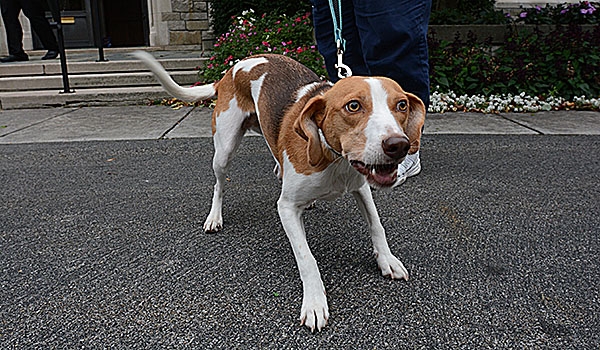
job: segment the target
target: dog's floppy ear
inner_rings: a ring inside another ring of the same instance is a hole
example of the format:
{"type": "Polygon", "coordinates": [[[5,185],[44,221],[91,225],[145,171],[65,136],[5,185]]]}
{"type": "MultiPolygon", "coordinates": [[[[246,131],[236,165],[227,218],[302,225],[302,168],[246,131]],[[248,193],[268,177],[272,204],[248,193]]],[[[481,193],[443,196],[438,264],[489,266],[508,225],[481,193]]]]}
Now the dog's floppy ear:
{"type": "Polygon", "coordinates": [[[421,99],[420,99],[415,95],[410,93],[406,93],[409,99],[409,114],[407,128],[405,131],[410,141],[411,145],[408,154],[414,154],[419,150],[420,146],[420,141],[426,113],[425,106],[421,99]]]}
{"type": "Polygon", "coordinates": [[[309,163],[312,167],[318,165],[324,157],[323,149],[320,138],[318,122],[322,121],[323,113],[324,115],[325,102],[323,96],[315,96],[306,104],[299,117],[294,124],[294,129],[302,138],[308,142],[307,149],[307,154],[309,163]]]}

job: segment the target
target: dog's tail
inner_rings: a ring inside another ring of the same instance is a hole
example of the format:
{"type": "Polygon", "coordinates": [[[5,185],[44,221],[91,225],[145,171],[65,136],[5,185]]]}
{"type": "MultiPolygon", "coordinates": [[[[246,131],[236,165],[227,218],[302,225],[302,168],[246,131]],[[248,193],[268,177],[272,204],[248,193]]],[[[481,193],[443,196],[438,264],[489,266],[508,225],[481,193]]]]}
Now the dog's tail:
{"type": "Polygon", "coordinates": [[[215,83],[211,84],[191,87],[183,87],[177,84],[157,60],[149,53],[142,51],[136,51],[132,54],[144,63],[147,68],[151,70],[164,89],[174,97],[189,102],[195,102],[211,98],[216,96],[215,83]]]}

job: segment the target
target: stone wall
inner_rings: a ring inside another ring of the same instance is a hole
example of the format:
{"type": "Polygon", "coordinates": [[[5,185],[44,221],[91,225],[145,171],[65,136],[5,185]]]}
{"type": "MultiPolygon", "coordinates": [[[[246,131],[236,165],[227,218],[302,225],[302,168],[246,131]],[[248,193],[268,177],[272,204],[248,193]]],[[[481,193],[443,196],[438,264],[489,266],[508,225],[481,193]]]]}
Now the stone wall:
{"type": "Polygon", "coordinates": [[[171,11],[161,13],[161,20],[167,24],[168,32],[169,36],[168,39],[168,46],[193,45],[200,45],[203,51],[211,51],[215,41],[213,33],[209,23],[209,8],[210,4],[208,1],[190,0],[166,0],[171,2],[171,11]]]}
{"type": "Polygon", "coordinates": [[[578,3],[580,0],[497,0],[495,4],[496,8],[516,13],[521,7],[526,8],[537,6],[544,6],[547,4],[554,6],[564,3],[578,3]]]}

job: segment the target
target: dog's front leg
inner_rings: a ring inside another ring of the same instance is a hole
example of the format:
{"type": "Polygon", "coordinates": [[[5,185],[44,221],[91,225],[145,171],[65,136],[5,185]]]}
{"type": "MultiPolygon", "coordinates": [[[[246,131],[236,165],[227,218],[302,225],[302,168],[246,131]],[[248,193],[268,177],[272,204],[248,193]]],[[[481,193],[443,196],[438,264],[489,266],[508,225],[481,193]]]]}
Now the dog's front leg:
{"type": "Polygon", "coordinates": [[[326,324],[329,317],[328,307],[323,284],[316,261],[309,248],[302,218],[304,207],[285,199],[283,193],[278,202],[278,209],[282,224],[292,247],[298,267],[301,279],[303,283],[303,300],[300,319],[301,323],[313,331],[316,329],[320,331],[326,324]]]}
{"type": "Polygon", "coordinates": [[[388,245],[384,229],[382,225],[375,205],[373,199],[369,185],[365,183],[362,187],[352,193],[356,200],[359,208],[369,227],[375,255],[378,265],[384,276],[389,276],[393,279],[403,279],[408,280],[408,273],[401,261],[392,254],[388,245]]]}

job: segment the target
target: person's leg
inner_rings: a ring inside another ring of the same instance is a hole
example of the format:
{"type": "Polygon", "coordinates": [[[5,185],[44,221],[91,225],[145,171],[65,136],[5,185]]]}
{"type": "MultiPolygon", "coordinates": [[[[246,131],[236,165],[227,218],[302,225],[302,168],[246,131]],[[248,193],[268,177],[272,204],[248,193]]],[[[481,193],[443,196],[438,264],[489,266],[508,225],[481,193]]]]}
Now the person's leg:
{"type": "MultiPolygon", "coordinates": [[[[339,79],[335,65],[337,62],[337,49],[335,39],[334,27],[328,0],[312,0],[313,8],[313,18],[316,40],[319,51],[324,58],[327,70],[330,80],[334,82],[339,79]]],[[[345,50],[343,58],[343,63],[350,67],[355,75],[361,75],[366,76],[370,75],[363,58],[361,39],[358,33],[355,22],[353,5],[351,1],[343,0],[338,0],[342,2],[342,10],[343,14],[342,23],[342,35],[346,42],[345,50]]]]}
{"type": "Polygon", "coordinates": [[[48,21],[45,16],[44,7],[45,3],[41,0],[21,0],[24,14],[29,20],[33,29],[38,36],[44,48],[50,51],[58,51],[58,47],[57,40],[51,27],[50,26],[48,21]]]}
{"type": "MultiPolygon", "coordinates": [[[[430,101],[429,72],[427,38],[427,31],[431,8],[431,0],[354,0],[356,23],[361,40],[365,63],[372,75],[389,77],[399,83],[404,90],[415,94],[423,101],[427,110],[430,101]]],[[[408,155],[398,168],[398,180],[394,186],[398,186],[405,182],[406,178],[419,174],[421,170],[419,151],[408,155]]]]}
{"type": "Polygon", "coordinates": [[[21,24],[18,18],[21,10],[20,4],[20,0],[0,0],[1,13],[5,28],[9,55],[13,55],[20,58],[23,57],[28,57],[24,51],[22,42],[23,38],[23,32],[21,24]]]}
{"type": "Polygon", "coordinates": [[[431,0],[354,0],[354,7],[357,27],[361,40],[364,59],[371,75],[384,76],[391,78],[398,82],[404,90],[415,94],[425,103],[426,109],[429,104],[429,73],[427,39],[427,31],[431,7],[431,0]]]}

